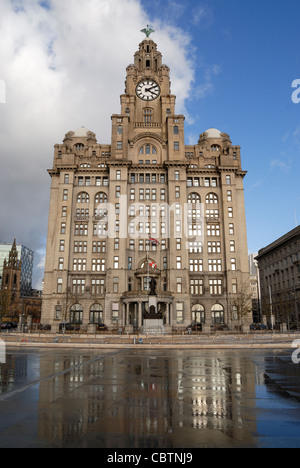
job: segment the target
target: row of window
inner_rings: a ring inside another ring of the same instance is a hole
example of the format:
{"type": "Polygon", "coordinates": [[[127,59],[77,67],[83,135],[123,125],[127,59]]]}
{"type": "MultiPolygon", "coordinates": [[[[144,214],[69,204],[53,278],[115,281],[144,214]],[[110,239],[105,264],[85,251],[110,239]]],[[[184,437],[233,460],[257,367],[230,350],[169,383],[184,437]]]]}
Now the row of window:
{"type": "MultiPolygon", "coordinates": [[[[209,294],[214,296],[223,294],[223,284],[222,279],[209,279],[208,285],[209,287],[209,294]]],[[[204,279],[190,279],[190,291],[191,295],[204,295],[204,279]]],[[[91,295],[101,295],[105,294],[105,279],[92,279],[91,284],[91,295]]],[[[84,294],[86,289],[86,280],[82,278],[74,278],[72,281],[72,294],[84,294]]],[[[141,278],[138,283],[138,289],[148,291],[149,279],[147,278],[143,278],[143,283],[141,278]]],[[[113,293],[119,293],[119,277],[113,277],[113,293]]],[[[182,278],[176,278],[176,293],[182,293],[182,278]]],[[[63,282],[62,278],[59,278],[57,284],[57,293],[62,295],[63,289],[63,282]]],[[[232,285],[232,291],[235,295],[237,292],[237,281],[235,278],[232,285]]],[[[130,278],[128,290],[132,290],[132,283],[130,278]]]]}
{"type": "MultiPolygon", "coordinates": [[[[148,234],[157,236],[159,235],[157,223],[139,223],[138,228],[133,221],[129,225],[128,232],[130,236],[136,236],[137,234],[144,235],[148,234]]],[[[107,224],[99,222],[93,224],[93,236],[103,237],[107,237],[107,224]]],[[[206,227],[206,235],[209,237],[220,237],[220,225],[217,223],[213,224],[209,223],[206,227]]],[[[198,223],[188,223],[188,236],[202,236],[202,225],[198,223]]],[[[74,236],[88,236],[88,223],[75,223],[74,236]]],[[[164,222],[160,222],[160,237],[166,237],[168,233],[168,223],[164,222]]],[[[175,227],[175,234],[181,234],[182,225],[180,221],[177,221],[175,227]]],[[[114,230],[116,234],[120,231],[120,220],[115,220],[114,230]]],[[[234,236],[234,223],[229,223],[229,234],[234,236]]],[[[62,222],[61,225],[61,234],[66,234],[66,223],[62,222]]],[[[60,240],[60,251],[64,251],[65,240],[60,240]]],[[[230,250],[234,252],[235,243],[232,239],[230,242],[230,250]]]]}
{"type": "MultiPolygon", "coordinates": [[[[148,251],[157,252],[157,244],[149,242],[149,239],[139,239],[137,247],[139,251],[148,251]]],[[[207,241],[207,253],[221,253],[221,242],[217,241],[207,241]]],[[[93,241],[92,246],[92,253],[106,253],[106,241],[93,241]]],[[[194,241],[192,242],[188,242],[188,249],[190,253],[203,253],[202,241],[194,241]]],[[[88,245],[87,241],[74,241],[74,253],[87,253],[88,249],[88,245]]],[[[160,245],[161,251],[167,250],[168,246],[168,239],[162,239],[160,245]]],[[[181,250],[182,246],[182,238],[176,238],[176,250],[181,250]]],[[[134,251],[136,244],[134,239],[129,239],[129,250],[134,251]]],[[[230,251],[235,253],[235,241],[230,241],[230,251]]],[[[119,248],[119,240],[120,239],[116,238],[114,244],[115,250],[119,248]]]]}
{"type": "MultiPolygon", "coordinates": [[[[131,173],[129,179],[131,183],[138,183],[136,182],[145,183],[165,183],[167,174],[154,174],[146,173],[141,174],[131,173]]],[[[218,178],[214,177],[187,177],[187,187],[218,187],[218,178]]],[[[77,179],[78,186],[92,186],[92,176],[79,176],[77,179]]],[[[109,186],[109,176],[95,176],[95,186],[109,186]]],[[[153,160],[149,161],[139,160],[139,164],[153,164],[157,163],[157,160],[153,160]]],[[[174,180],[180,181],[180,171],[175,171],[174,174],[175,177],[174,180]]],[[[121,170],[116,170],[116,180],[121,180],[121,170]]],[[[64,179],[64,184],[69,184],[69,174],[65,174],[64,179]]],[[[226,185],[231,185],[231,177],[229,174],[226,178],[226,185]]],[[[81,165],[81,167],[91,167],[86,162],[85,165],[81,165]]],[[[98,167],[102,167],[102,165],[98,165],[98,167]]]]}
{"type": "MultiPolygon", "coordinates": [[[[105,258],[96,258],[92,260],[91,271],[96,272],[106,272],[106,262],[105,258]]],[[[84,272],[87,271],[87,258],[73,258],[73,271],[80,271],[84,272]]],[[[203,272],[203,260],[198,258],[194,259],[189,259],[189,272],[203,272]]],[[[208,259],[208,270],[205,271],[214,272],[222,272],[222,259],[208,259]]],[[[176,256],[176,269],[182,269],[182,256],[176,256]]],[[[119,269],[120,264],[118,256],[114,256],[113,269],[119,269]]],[[[64,257],[59,257],[58,270],[64,270],[64,257]]],[[[236,271],[236,259],[231,257],[231,271],[236,271]]],[[[165,270],[168,268],[167,257],[163,257],[163,269],[165,270]]],[[[132,257],[128,257],[128,269],[131,270],[132,268],[132,257]]],[[[115,250],[119,250],[119,239],[115,239],[115,250]]]]}
{"type": "MultiPolygon", "coordinates": [[[[89,310],[89,324],[100,324],[104,323],[104,312],[103,307],[99,304],[93,304],[89,310]]],[[[220,324],[224,323],[224,307],[220,304],[214,304],[209,311],[209,315],[211,318],[212,324],[220,324]]],[[[74,304],[70,309],[70,314],[69,319],[71,324],[82,325],[83,321],[83,306],[80,304],[74,304]]],[[[192,322],[204,324],[206,316],[205,309],[202,304],[197,304],[192,307],[191,314],[192,322]]],[[[184,323],[184,304],[179,302],[175,304],[176,323],[179,325],[184,323]]],[[[119,313],[120,309],[120,303],[113,303],[111,309],[111,316],[110,318],[113,323],[118,323],[120,319],[119,313]]],[[[57,305],[55,308],[55,320],[61,320],[63,318],[61,305],[57,305]]],[[[232,312],[233,319],[237,320],[237,314],[236,307],[233,307],[232,312]]]]}

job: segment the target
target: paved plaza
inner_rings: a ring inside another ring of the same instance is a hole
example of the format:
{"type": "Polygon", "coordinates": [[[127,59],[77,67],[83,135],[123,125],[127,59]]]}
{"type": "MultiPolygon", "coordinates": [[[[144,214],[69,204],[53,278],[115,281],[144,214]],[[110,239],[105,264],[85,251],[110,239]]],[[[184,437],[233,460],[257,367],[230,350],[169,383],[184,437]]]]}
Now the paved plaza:
{"type": "Polygon", "coordinates": [[[33,346],[29,344],[22,346],[8,345],[6,351],[6,363],[0,365],[1,378],[0,393],[0,447],[86,448],[131,449],[184,449],[235,447],[300,447],[300,364],[293,363],[292,354],[293,350],[287,347],[280,349],[184,349],[151,349],[141,347],[116,349],[112,348],[100,349],[33,346]]]}

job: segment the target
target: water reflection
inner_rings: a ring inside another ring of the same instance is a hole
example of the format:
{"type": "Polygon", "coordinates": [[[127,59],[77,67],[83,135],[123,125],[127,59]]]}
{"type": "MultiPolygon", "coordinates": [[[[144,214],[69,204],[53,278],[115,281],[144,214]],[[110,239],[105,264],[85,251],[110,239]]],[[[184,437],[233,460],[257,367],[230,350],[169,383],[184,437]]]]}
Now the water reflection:
{"type": "MultiPolygon", "coordinates": [[[[288,368],[289,356],[285,353],[234,351],[144,351],[123,350],[99,354],[95,351],[68,351],[34,352],[27,349],[21,352],[12,350],[7,357],[6,364],[0,365],[0,446],[87,447],[137,447],[167,448],[188,447],[243,447],[268,445],[272,430],[266,423],[266,418],[282,420],[283,413],[269,414],[272,408],[283,408],[288,398],[293,398],[293,423],[298,429],[300,420],[300,406],[296,394],[300,389],[299,368],[288,368]],[[273,400],[270,405],[270,395],[279,384],[281,391],[272,394],[273,400]],[[18,426],[13,425],[18,419],[18,426]]],[[[293,442],[300,441],[300,432],[295,431],[293,442]]],[[[285,413],[285,425],[290,416],[285,413]]]]}

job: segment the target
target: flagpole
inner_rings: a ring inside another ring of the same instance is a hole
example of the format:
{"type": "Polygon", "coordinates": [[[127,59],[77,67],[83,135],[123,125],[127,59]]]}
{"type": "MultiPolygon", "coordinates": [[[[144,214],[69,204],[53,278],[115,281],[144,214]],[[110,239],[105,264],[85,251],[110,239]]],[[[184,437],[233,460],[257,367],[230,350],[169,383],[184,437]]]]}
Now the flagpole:
{"type": "Polygon", "coordinates": [[[147,290],[149,293],[149,278],[150,280],[149,275],[150,275],[149,268],[149,241],[148,239],[147,258],[147,290]]]}

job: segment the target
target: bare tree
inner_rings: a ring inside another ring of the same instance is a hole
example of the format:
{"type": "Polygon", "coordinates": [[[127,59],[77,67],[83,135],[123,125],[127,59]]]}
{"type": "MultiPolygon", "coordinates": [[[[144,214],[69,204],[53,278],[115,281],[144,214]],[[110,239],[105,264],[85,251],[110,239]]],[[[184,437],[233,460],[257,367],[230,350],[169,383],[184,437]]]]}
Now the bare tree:
{"type": "Polygon", "coordinates": [[[239,326],[243,326],[244,318],[249,316],[252,311],[252,295],[249,288],[249,284],[246,280],[246,282],[242,283],[240,290],[235,294],[231,294],[229,300],[229,314],[232,321],[238,319],[239,326]]]}

